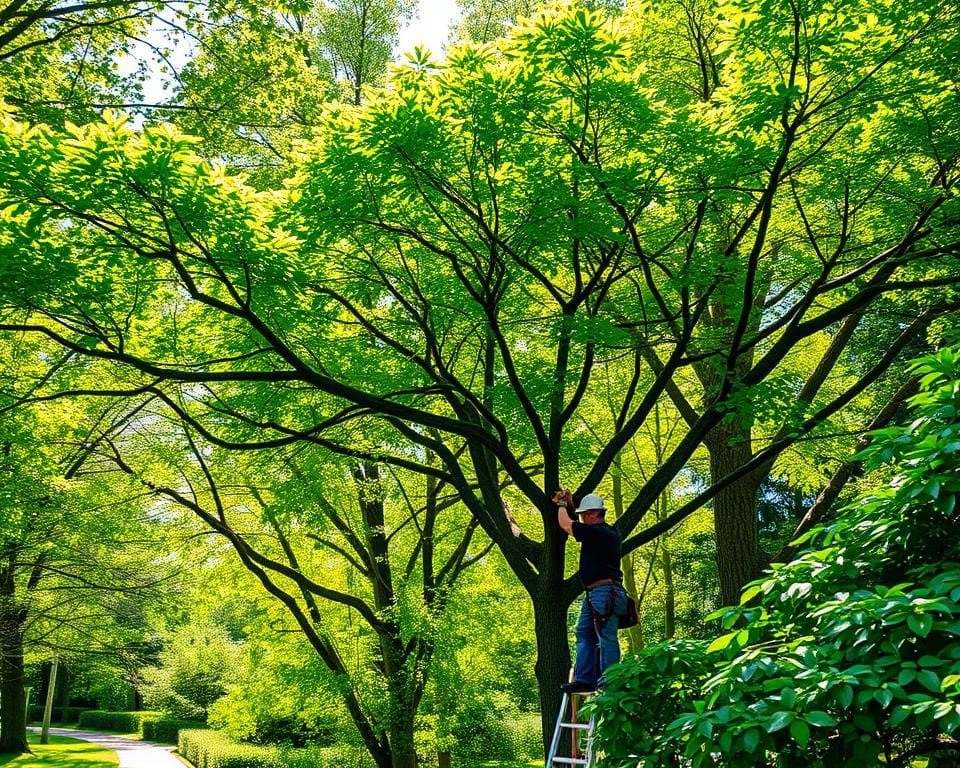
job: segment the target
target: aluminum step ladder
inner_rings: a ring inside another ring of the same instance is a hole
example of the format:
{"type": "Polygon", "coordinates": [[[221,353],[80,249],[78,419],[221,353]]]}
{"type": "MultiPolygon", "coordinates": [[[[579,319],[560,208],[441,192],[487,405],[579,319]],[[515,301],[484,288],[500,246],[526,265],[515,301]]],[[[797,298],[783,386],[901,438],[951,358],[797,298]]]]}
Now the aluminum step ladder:
{"type": "Polygon", "coordinates": [[[582,693],[572,693],[564,692],[550,747],[545,764],[545,768],[555,768],[559,766],[582,766],[589,768],[594,764],[593,742],[596,722],[595,716],[591,716],[587,723],[577,722],[577,697],[585,697],[594,693],[591,691],[582,693]],[[558,751],[562,735],[566,731],[570,731],[572,752],[571,756],[558,756],[558,751]],[[581,749],[578,736],[585,736],[585,743],[581,749]]]}

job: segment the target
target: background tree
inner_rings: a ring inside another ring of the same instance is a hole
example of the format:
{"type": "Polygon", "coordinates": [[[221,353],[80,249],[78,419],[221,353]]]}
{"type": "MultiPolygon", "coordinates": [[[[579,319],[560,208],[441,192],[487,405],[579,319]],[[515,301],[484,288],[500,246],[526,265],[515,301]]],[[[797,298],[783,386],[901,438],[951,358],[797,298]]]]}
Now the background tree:
{"type": "Polygon", "coordinates": [[[415,9],[409,0],[339,0],[328,2],[283,4],[279,7],[240,5],[188,23],[197,49],[176,75],[167,111],[184,130],[205,138],[200,151],[249,172],[255,184],[268,185],[290,173],[295,143],[307,139],[330,101],[359,104],[365,91],[382,82],[398,42],[399,31],[415,9]]]}
{"type": "Polygon", "coordinates": [[[168,638],[159,656],[159,665],[145,669],[141,687],[147,707],[165,712],[182,719],[206,721],[209,707],[227,693],[230,685],[237,682],[243,647],[230,639],[222,629],[217,627],[193,625],[179,628],[168,638]]]}
{"type": "MultiPolygon", "coordinates": [[[[169,404],[150,392],[138,422],[119,425],[115,433],[102,434],[84,462],[94,468],[111,462],[149,487],[165,508],[186,510],[230,548],[282,610],[284,625],[301,634],[327,670],[327,689],[343,701],[362,742],[378,766],[411,766],[415,760],[415,717],[428,680],[435,639],[432,625],[447,610],[449,595],[462,572],[489,550],[490,544],[473,544],[477,523],[459,517],[456,497],[434,477],[426,484],[421,476],[384,475],[377,463],[338,460],[318,446],[295,445],[292,450],[276,445],[234,454],[182,427],[157,428],[169,404]],[[361,663],[353,666],[348,659],[362,647],[361,663]],[[150,461],[151,453],[166,459],[150,461]]],[[[213,701],[227,692],[225,681],[195,660],[180,674],[174,660],[186,656],[179,651],[176,640],[170,661],[157,672],[147,674],[147,695],[175,713],[199,716],[213,701]],[[212,675],[211,685],[191,694],[198,676],[212,675]]]]}
{"type": "MultiPolygon", "coordinates": [[[[460,42],[469,41],[480,43],[488,43],[508,35],[513,27],[522,20],[530,18],[551,4],[540,0],[457,0],[460,11],[460,20],[451,34],[452,38],[460,42]]],[[[620,0],[598,0],[580,3],[582,6],[594,10],[604,10],[611,14],[618,12],[625,4],[620,0]]]]}
{"type": "Polygon", "coordinates": [[[90,413],[79,406],[64,406],[54,409],[44,404],[11,410],[10,405],[40,376],[51,375],[36,347],[4,343],[0,411],[3,462],[0,471],[0,491],[4,513],[0,527],[0,752],[14,754],[26,751],[24,665],[60,656],[66,661],[90,657],[132,658],[142,637],[143,599],[160,591],[171,569],[154,561],[154,546],[163,529],[147,530],[147,514],[139,497],[126,483],[105,483],[101,477],[65,479],[71,472],[71,457],[86,434],[90,413]]]}

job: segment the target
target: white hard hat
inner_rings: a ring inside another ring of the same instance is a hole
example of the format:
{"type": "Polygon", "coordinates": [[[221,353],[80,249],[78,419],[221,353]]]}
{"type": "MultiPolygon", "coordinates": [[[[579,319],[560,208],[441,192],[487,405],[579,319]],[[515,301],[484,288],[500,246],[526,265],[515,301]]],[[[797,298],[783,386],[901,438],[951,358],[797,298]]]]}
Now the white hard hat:
{"type": "Polygon", "coordinates": [[[598,510],[605,511],[605,507],[602,499],[597,493],[590,493],[583,497],[577,509],[578,514],[579,513],[592,510],[598,510]]]}

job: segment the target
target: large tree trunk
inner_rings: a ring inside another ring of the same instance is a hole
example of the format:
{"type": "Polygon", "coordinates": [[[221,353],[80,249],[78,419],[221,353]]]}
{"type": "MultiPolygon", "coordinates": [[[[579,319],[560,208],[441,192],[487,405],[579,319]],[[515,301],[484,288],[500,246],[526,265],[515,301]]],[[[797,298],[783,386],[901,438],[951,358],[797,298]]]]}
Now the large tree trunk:
{"type": "Polygon", "coordinates": [[[15,600],[12,566],[0,571],[0,753],[16,755],[30,751],[26,739],[26,696],[24,686],[24,668],[22,626],[23,612],[15,600]]]}
{"type": "Polygon", "coordinates": [[[0,753],[18,755],[29,751],[26,739],[26,697],[24,687],[24,669],[22,643],[18,628],[11,629],[0,615],[0,621],[3,625],[0,629],[0,753]]]}
{"type": "Polygon", "coordinates": [[[542,735],[545,755],[549,747],[562,696],[559,685],[567,681],[571,663],[567,632],[567,611],[569,603],[564,598],[561,587],[558,583],[555,590],[543,589],[533,597],[533,602],[537,655],[535,670],[538,683],[541,714],[542,735]]]}
{"type": "MultiPolygon", "coordinates": [[[[760,575],[765,559],[760,548],[757,509],[757,496],[764,475],[758,472],[746,476],[724,488],[714,499],[714,519],[716,538],[716,553],[721,603],[725,605],[737,604],[743,585],[760,575]]],[[[707,442],[710,458],[711,481],[715,482],[746,464],[752,457],[749,430],[738,430],[734,427],[720,426],[712,432],[707,442]]]]}

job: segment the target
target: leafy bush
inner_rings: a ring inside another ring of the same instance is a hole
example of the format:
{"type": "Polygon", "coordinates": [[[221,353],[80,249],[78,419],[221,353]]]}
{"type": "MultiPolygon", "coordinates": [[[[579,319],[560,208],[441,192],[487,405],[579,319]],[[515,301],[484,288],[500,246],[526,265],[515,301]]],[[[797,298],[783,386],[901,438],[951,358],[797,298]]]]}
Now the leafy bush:
{"type": "MultiPolygon", "coordinates": [[[[90,707],[66,707],[54,706],[51,713],[52,722],[60,724],[76,724],[82,712],[90,711],[90,707]]],[[[35,722],[42,722],[44,711],[44,705],[30,705],[28,712],[30,721],[35,722]]]]}
{"type": "Polygon", "coordinates": [[[509,718],[505,725],[508,733],[508,738],[511,745],[515,760],[522,761],[537,759],[543,755],[543,746],[540,713],[522,713],[509,718]]]}
{"type": "Polygon", "coordinates": [[[205,724],[195,721],[165,717],[144,718],[142,722],[142,735],[145,740],[177,744],[179,731],[186,729],[203,729],[205,724]]]}
{"type": "Polygon", "coordinates": [[[375,768],[375,764],[366,748],[355,745],[338,744],[334,746],[299,748],[279,748],[280,752],[281,764],[286,768],[363,768],[375,768]]]}
{"type": "Polygon", "coordinates": [[[542,741],[539,714],[531,715],[521,714],[509,706],[491,706],[490,701],[472,700],[460,709],[452,735],[452,754],[456,762],[471,762],[479,760],[514,761],[533,757],[542,754],[542,741]]]}
{"type": "Polygon", "coordinates": [[[140,733],[143,718],[158,718],[163,713],[146,711],[134,712],[118,712],[98,710],[87,710],[80,714],[78,721],[79,727],[97,730],[105,730],[123,733],[140,733]]]}
{"type": "Polygon", "coordinates": [[[242,666],[243,650],[239,644],[229,639],[221,628],[189,625],[180,628],[171,636],[160,656],[160,666],[144,670],[142,690],[147,706],[164,711],[174,717],[206,722],[209,707],[226,693],[231,682],[236,679],[242,666]]]}
{"type": "MultiPolygon", "coordinates": [[[[308,745],[322,746],[340,742],[338,731],[342,729],[345,715],[334,706],[325,709],[314,704],[309,710],[291,711],[297,702],[295,698],[283,695],[284,691],[276,689],[258,695],[245,684],[236,686],[210,706],[207,721],[210,726],[239,741],[248,741],[252,743],[302,747],[308,745]]],[[[279,687],[280,681],[272,681],[279,687]]]]}
{"type": "Polygon", "coordinates": [[[740,605],[714,614],[728,631],[704,648],[698,645],[664,646],[639,654],[608,671],[608,687],[594,700],[600,717],[597,742],[608,766],[668,766],[683,756],[692,767],[721,764],[729,768],[781,765],[871,768],[879,764],[905,767],[918,758],[956,747],[960,729],[960,538],[956,534],[960,512],[960,352],[946,350],[914,366],[924,389],[910,402],[918,417],[908,426],[875,431],[870,447],[860,455],[868,470],[878,471],[888,463],[896,474],[888,486],[860,497],[831,523],[817,528],[801,540],[807,548],[794,562],[779,566],[744,590],[740,605]]]}
{"type": "Polygon", "coordinates": [[[714,669],[716,662],[705,654],[708,641],[684,639],[647,646],[635,655],[627,657],[605,671],[606,688],[593,699],[603,715],[598,725],[597,748],[603,751],[607,759],[636,754],[653,754],[658,750],[665,729],[681,714],[690,710],[698,699],[703,684],[714,669]]]}

